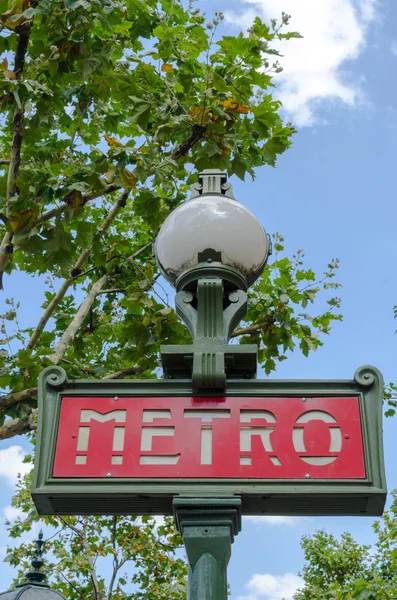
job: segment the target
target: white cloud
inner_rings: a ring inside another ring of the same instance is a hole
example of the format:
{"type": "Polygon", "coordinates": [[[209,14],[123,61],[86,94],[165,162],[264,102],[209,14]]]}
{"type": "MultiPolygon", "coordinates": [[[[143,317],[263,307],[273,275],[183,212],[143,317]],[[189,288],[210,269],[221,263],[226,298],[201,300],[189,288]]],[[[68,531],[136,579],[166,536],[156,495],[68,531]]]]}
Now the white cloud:
{"type": "MultiPolygon", "coordinates": [[[[31,529],[22,533],[20,537],[14,538],[8,537],[7,533],[4,534],[4,538],[2,540],[3,543],[6,542],[10,548],[17,547],[21,545],[21,543],[30,543],[36,540],[41,529],[43,529],[43,524],[39,522],[31,523],[31,529]]],[[[6,547],[1,546],[0,549],[0,555],[6,553],[6,547]]],[[[26,516],[22,514],[16,516],[26,516]]]]}
{"type": "Polygon", "coordinates": [[[359,106],[363,101],[363,94],[359,77],[349,77],[342,71],[347,60],[356,60],[366,45],[366,37],[370,23],[375,19],[376,0],[309,0],[282,0],[242,0],[242,4],[254,5],[254,8],[247,8],[243,14],[228,11],[225,16],[227,20],[241,27],[249,26],[256,15],[262,16],[268,23],[270,18],[280,18],[281,9],[292,16],[289,28],[300,32],[305,38],[281,43],[278,48],[284,57],[280,60],[285,71],[277,76],[278,95],[294,123],[299,126],[311,125],[319,120],[318,112],[319,104],[325,101],[338,101],[352,107],[359,106]]]}
{"type": "Polygon", "coordinates": [[[10,484],[14,486],[17,481],[17,477],[18,473],[25,474],[31,470],[31,465],[22,463],[25,453],[21,446],[14,445],[0,451],[0,477],[5,477],[10,484]]]}
{"type": "Polygon", "coordinates": [[[25,514],[22,510],[17,508],[10,505],[3,507],[3,510],[4,518],[10,521],[14,521],[18,518],[22,519],[25,515],[25,514]]]}
{"type": "Polygon", "coordinates": [[[265,516],[247,516],[243,517],[244,521],[251,522],[257,525],[268,525],[275,526],[273,525],[294,526],[306,519],[303,517],[278,516],[276,515],[267,515],[265,516]]]}
{"type": "Polygon", "coordinates": [[[299,588],[303,586],[303,579],[294,573],[287,573],[280,576],[276,576],[269,574],[256,574],[252,575],[246,587],[249,595],[241,596],[236,600],[257,600],[261,599],[266,600],[292,600],[293,595],[299,588]]]}
{"type": "Polygon", "coordinates": [[[397,57],[397,41],[393,41],[390,48],[393,55],[397,57]]]}
{"type": "Polygon", "coordinates": [[[162,516],[153,516],[152,518],[154,522],[154,531],[157,532],[158,528],[164,525],[165,523],[165,518],[162,516]]]}

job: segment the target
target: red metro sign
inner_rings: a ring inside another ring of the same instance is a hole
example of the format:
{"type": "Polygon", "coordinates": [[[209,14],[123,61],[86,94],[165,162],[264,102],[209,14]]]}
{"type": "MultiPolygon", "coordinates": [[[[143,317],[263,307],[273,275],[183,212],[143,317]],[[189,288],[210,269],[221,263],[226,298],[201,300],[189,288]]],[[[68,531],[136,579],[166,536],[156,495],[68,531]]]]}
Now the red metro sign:
{"type": "Polygon", "coordinates": [[[382,428],[383,381],[380,372],[368,365],[357,370],[353,380],[229,380],[226,393],[194,393],[190,380],[68,381],[65,371],[59,367],[49,367],[41,374],[39,382],[39,419],[32,496],[39,514],[171,514],[175,497],[240,497],[244,514],[311,515],[380,515],[385,506],[386,490],[383,457],[382,428]]]}
{"type": "Polygon", "coordinates": [[[223,397],[215,399],[184,397],[153,398],[149,397],[65,397],[62,401],[53,472],[54,478],[227,478],[260,479],[356,479],[365,478],[363,439],[358,397],[299,398],[223,397]]]}

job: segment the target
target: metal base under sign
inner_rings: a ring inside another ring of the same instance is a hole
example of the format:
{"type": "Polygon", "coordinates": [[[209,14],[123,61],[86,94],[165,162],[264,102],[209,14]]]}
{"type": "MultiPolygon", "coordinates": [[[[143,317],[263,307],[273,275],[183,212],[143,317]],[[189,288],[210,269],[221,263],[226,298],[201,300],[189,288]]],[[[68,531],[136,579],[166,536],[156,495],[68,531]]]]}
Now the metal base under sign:
{"type": "Polygon", "coordinates": [[[227,586],[227,567],[231,554],[231,546],[235,537],[241,530],[241,521],[242,507],[240,498],[202,498],[175,498],[173,502],[174,515],[177,527],[184,540],[189,567],[189,600],[227,600],[228,593],[227,586]]]}

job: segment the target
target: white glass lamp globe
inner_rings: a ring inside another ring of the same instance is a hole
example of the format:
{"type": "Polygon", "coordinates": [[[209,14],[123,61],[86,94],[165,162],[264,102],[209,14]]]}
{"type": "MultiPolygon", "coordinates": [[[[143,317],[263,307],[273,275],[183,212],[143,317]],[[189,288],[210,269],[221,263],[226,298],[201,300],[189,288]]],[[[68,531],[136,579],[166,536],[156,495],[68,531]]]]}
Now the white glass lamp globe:
{"type": "Polygon", "coordinates": [[[221,264],[235,269],[245,277],[250,286],[264,269],[269,252],[269,242],[266,232],[254,215],[245,207],[232,198],[218,194],[206,194],[192,199],[183,204],[171,213],[164,222],[157,237],[155,247],[156,257],[163,275],[172,283],[185,272],[199,264],[199,254],[209,249],[221,254],[221,264]]]}

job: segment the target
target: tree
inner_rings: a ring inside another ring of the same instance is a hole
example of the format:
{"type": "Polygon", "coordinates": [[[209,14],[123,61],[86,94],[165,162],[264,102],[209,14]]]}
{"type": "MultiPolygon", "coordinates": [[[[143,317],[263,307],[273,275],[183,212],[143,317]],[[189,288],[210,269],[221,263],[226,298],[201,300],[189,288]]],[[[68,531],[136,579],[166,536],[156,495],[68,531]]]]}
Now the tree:
{"type": "Polygon", "coordinates": [[[311,536],[304,536],[301,544],[304,551],[305,564],[302,574],[304,581],[304,587],[294,594],[294,600],[316,600],[320,598],[326,600],[394,600],[397,596],[397,497],[393,491],[394,498],[391,508],[384,515],[380,521],[375,522],[373,527],[377,537],[375,548],[370,553],[370,547],[358,544],[349,533],[344,533],[339,540],[322,530],[311,536]]]}
{"type": "MultiPolygon", "coordinates": [[[[0,439],[33,432],[36,428],[37,376],[44,367],[60,363],[72,378],[157,377],[160,343],[188,343],[190,335],[169,305],[150,248],[163,219],[184,199],[199,170],[212,166],[242,178],[264,165],[275,166],[277,157],[290,146],[294,128],[282,122],[279,102],[272,97],[273,78],[281,71],[273,41],[300,37],[295,32],[284,32],[289,20],[288,14],[266,26],[258,17],[245,35],[220,37],[221,13],[208,22],[192,1],[187,7],[179,0],[0,0],[1,20],[0,109],[4,126],[0,134],[1,164],[0,188],[2,235],[0,261],[3,288],[18,269],[29,283],[31,275],[40,276],[43,283],[43,312],[39,322],[24,330],[18,326],[19,299],[6,299],[7,308],[1,316],[0,387],[0,439]]],[[[321,290],[333,290],[337,260],[332,260],[321,277],[303,265],[303,250],[290,259],[283,255],[283,237],[274,235],[275,259],[252,289],[247,319],[235,333],[241,343],[257,342],[260,362],[268,374],[297,346],[306,356],[322,344],[322,337],[338,318],[339,299],[331,295],[325,308],[307,312],[321,290]]],[[[65,564],[86,578],[80,583],[86,597],[105,587],[80,562],[83,540],[92,545],[93,556],[110,553],[116,562],[112,519],[48,520],[62,529],[52,550],[62,566],[57,578],[63,577],[65,564]],[[70,536],[73,566],[63,553],[66,536],[70,536]],[[101,534],[107,539],[103,547],[98,541],[101,534]]],[[[179,542],[174,532],[159,530],[151,520],[144,535],[155,535],[159,551],[172,553],[179,542]],[[164,538],[172,537],[172,549],[164,538]]],[[[26,481],[22,501],[19,491],[15,502],[29,512],[25,525],[19,523],[13,534],[37,518],[27,500],[28,486],[26,481]]],[[[129,534],[135,526],[131,520],[119,520],[116,530],[129,534]]],[[[183,571],[175,560],[176,581],[183,571]]],[[[139,565],[143,560],[138,550],[134,555],[139,565]]],[[[170,598],[170,591],[156,592],[170,598]]]]}
{"type": "MultiPolygon", "coordinates": [[[[165,216],[184,199],[189,185],[196,180],[195,172],[211,165],[243,178],[263,164],[274,165],[277,155],[289,147],[294,128],[280,119],[280,105],[267,91],[280,67],[270,43],[278,39],[297,37],[297,33],[282,33],[282,27],[288,24],[287,14],[269,27],[256,18],[247,35],[218,37],[221,13],[206,25],[204,15],[191,4],[185,10],[179,0],[64,0],[12,0],[2,16],[3,29],[0,40],[3,74],[0,108],[5,124],[0,137],[3,172],[0,182],[4,236],[0,249],[0,270],[12,275],[13,270],[45,277],[46,286],[43,315],[37,324],[22,332],[17,325],[18,300],[7,300],[9,307],[2,317],[1,385],[6,392],[0,399],[2,418],[9,417],[0,429],[0,439],[33,430],[37,376],[44,366],[61,363],[72,377],[151,376],[158,365],[159,342],[183,342],[188,334],[159,292],[157,267],[150,253],[151,244],[165,216]]],[[[313,271],[301,268],[301,253],[291,261],[286,257],[276,260],[252,292],[253,304],[245,325],[237,335],[249,335],[261,344],[261,361],[268,373],[297,341],[305,355],[320,344],[319,333],[328,332],[339,299],[329,299],[330,309],[314,317],[293,310],[313,302],[319,289],[313,271]]],[[[332,262],[321,284],[330,288],[337,263],[332,262]]],[[[282,251],[282,239],[276,239],[276,251],[282,251]]]]}
{"type": "MultiPolygon", "coordinates": [[[[23,532],[29,531],[34,523],[39,522],[45,526],[50,539],[46,544],[46,549],[52,551],[46,554],[45,570],[53,588],[58,590],[71,600],[86,600],[90,598],[97,600],[184,600],[186,596],[186,582],[187,566],[178,550],[182,543],[171,518],[157,519],[146,517],[74,517],[38,517],[30,496],[31,473],[19,480],[12,504],[22,512],[23,518],[18,518],[9,528],[10,538],[19,538],[23,532]]],[[[33,548],[31,544],[23,544],[9,549],[5,560],[15,567],[19,567],[19,572],[13,583],[20,582],[28,568],[33,548]]]]}
{"type": "Polygon", "coordinates": [[[339,541],[325,530],[321,530],[312,536],[303,536],[301,546],[304,552],[305,563],[302,574],[305,584],[304,588],[294,595],[294,600],[317,600],[321,598],[325,600],[334,600],[342,588],[358,578],[363,577],[368,573],[368,553],[369,547],[357,544],[349,533],[344,533],[339,541]]]}

